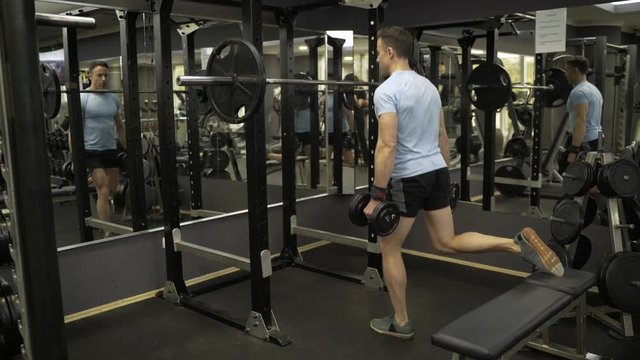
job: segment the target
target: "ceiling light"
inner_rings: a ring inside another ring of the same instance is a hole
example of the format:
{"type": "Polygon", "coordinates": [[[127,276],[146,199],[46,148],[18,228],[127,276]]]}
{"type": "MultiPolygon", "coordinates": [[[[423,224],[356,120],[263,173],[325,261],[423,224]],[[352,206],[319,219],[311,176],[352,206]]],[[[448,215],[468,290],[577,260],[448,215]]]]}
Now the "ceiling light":
{"type": "Polygon", "coordinates": [[[640,2],[640,0],[628,0],[626,1],[621,1],[611,2],[612,5],[623,5],[627,4],[636,3],[640,2]]]}
{"type": "Polygon", "coordinates": [[[308,50],[308,46],[304,45],[300,45],[302,46],[298,46],[298,50],[300,50],[304,51],[308,50]]]}
{"type": "Polygon", "coordinates": [[[345,61],[353,61],[353,57],[351,56],[346,56],[342,59],[345,61]]]}

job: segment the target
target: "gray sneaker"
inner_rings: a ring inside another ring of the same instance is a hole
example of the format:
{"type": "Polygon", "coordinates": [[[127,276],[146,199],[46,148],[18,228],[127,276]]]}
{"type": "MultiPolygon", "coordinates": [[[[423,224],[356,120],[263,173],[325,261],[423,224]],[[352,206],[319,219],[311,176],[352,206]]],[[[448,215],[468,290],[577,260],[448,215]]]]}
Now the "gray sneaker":
{"type": "Polygon", "coordinates": [[[514,242],[520,245],[521,249],[521,257],[526,261],[532,264],[537,268],[543,271],[559,277],[564,276],[564,268],[560,260],[553,250],[549,248],[533,229],[526,227],[514,237],[514,242]]]}
{"type": "Polygon", "coordinates": [[[410,322],[402,326],[398,325],[395,320],[393,315],[382,318],[376,319],[371,320],[370,325],[371,329],[372,329],[378,333],[386,335],[393,336],[398,338],[407,340],[413,338],[414,330],[410,322]]]}

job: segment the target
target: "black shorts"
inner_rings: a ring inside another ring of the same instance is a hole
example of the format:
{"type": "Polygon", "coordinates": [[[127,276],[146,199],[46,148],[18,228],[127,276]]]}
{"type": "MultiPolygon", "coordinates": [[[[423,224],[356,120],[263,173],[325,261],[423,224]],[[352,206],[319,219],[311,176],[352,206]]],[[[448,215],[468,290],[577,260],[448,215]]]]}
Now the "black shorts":
{"type": "Polygon", "coordinates": [[[91,171],[97,168],[118,168],[120,164],[118,157],[119,150],[114,149],[112,150],[103,150],[99,151],[93,150],[86,150],[86,160],[87,168],[91,171]]]}
{"type": "Polygon", "coordinates": [[[397,205],[400,210],[401,216],[413,218],[416,217],[420,209],[427,211],[432,211],[442,209],[448,207],[450,203],[450,188],[451,184],[448,167],[439,169],[408,178],[391,179],[388,187],[387,200],[397,205]]]}

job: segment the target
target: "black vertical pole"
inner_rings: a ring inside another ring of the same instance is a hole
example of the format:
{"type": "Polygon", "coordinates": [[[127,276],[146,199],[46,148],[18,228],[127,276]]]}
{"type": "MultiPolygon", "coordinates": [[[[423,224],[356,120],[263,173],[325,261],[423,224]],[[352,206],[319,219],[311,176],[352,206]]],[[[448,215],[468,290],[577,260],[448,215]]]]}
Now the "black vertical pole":
{"type": "Polygon", "coordinates": [[[136,18],[139,14],[135,12],[126,11],[119,14],[122,67],[123,96],[124,104],[127,150],[127,164],[129,176],[128,196],[130,197],[132,220],[132,227],[134,231],[139,231],[147,228],[147,223],[145,201],[145,186],[144,181],[141,140],[139,97],[138,78],[136,18]]]}
{"type": "Polygon", "coordinates": [[[161,189],[163,209],[165,257],[167,272],[167,280],[173,283],[178,294],[186,294],[186,286],[184,282],[181,253],[174,250],[172,230],[180,227],[177,185],[175,124],[173,104],[173,84],[171,46],[171,21],[170,14],[174,0],[157,0],[153,15],[154,46],[156,67],[157,110],[160,147],[161,169],[161,189]]]}
{"type": "Polygon", "coordinates": [[[68,110],[69,114],[71,135],[72,157],[74,172],[74,180],[76,191],[76,198],[78,206],[78,222],[81,242],[93,241],[93,232],[91,228],[85,225],[85,218],[91,217],[91,213],[89,196],[87,175],[86,156],[84,147],[83,116],[81,108],[80,93],[78,54],[77,49],[77,33],[76,29],[70,28],[63,28],[63,42],[65,61],[65,72],[68,110]]]}
{"type": "MultiPolygon", "coordinates": [[[[384,8],[380,6],[376,8],[368,10],[369,23],[368,30],[369,35],[368,48],[368,60],[369,64],[368,75],[370,82],[379,82],[381,79],[379,67],[377,60],[377,42],[378,38],[377,34],[378,30],[384,26],[384,8]]],[[[375,111],[374,102],[374,88],[371,87],[369,93],[369,127],[368,131],[369,149],[368,180],[369,190],[373,185],[375,173],[374,171],[375,152],[378,134],[378,123],[375,111]]],[[[381,277],[383,273],[381,254],[368,252],[368,264],[369,268],[376,268],[381,277]]],[[[377,236],[373,231],[372,227],[369,225],[368,234],[368,241],[371,243],[377,243],[377,236]]]]}
{"type": "MultiPolygon", "coordinates": [[[[484,147],[484,153],[483,196],[482,207],[484,211],[492,211],[492,202],[494,190],[495,154],[495,142],[496,132],[495,119],[496,111],[485,111],[484,147]]],[[[486,44],[487,56],[486,61],[489,63],[495,63],[497,59],[497,55],[496,44],[499,36],[497,28],[491,28],[487,33],[486,44]]]]}
{"type": "Polygon", "coordinates": [[[429,78],[434,85],[435,85],[437,89],[441,82],[439,71],[440,58],[441,48],[440,46],[429,46],[430,54],[430,59],[429,78]]]}
{"type": "MultiPolygon", "coordinates": [[[[200,133],[199,128],[196,95],[196,88],[192,87],[186,87],[186,109],[187,125],[188,155],[189,167],[191,209],[202,209],[202,204],[201,162],[200,157],[200,133]]],[[[185,74],[191,75],[195,74],[195,49],[194,42],[195,32],[191,32],[181,36],[182,42],[183,59],[185,74]]]]}
{"type": "MultiPolygon", "coordinates": [[[[247,171],[248,209],[250,245],[251,285],[252,311],[261,314],[267,329],[272,327],[270,287],[270,277],[262,277],[261,262],[261,252],[269,248],[266,185],[266,165],[265,118],[263,105],[261,105],[255,115],[245,123],[245,128],[247,143],[247,171]]],[[[262,2],[258,0],[242,0],[242,20],[243,38],[252,43],[261,54],[263,46],[262,31],[262,2]]]]}
{"type": "Polygon", "coordinates": [[[11,229],[18,288],[25,355],[28,359],[64,360],[68,358],[65,335],[58,261],[54,230],[52,203],[46,200],[51,196],[45,134],[45,120],[43,115],[42,92],[40,81],[38,60],[34,1],[1,1],[0,6],[0,127],[2,132],[3,164],[7,171],[8,201],[11,213],[11,229]]]}
{"type": "Polygon", "coordinates": [[[625,101],[625,122],[626,126],[625,131],[625,144],[629,144],[633,141],[635,133],[633,133],[635,128],[634,119],[634,112],[636,89],[637,74],[636,71],[638,62],[637,58],[638,52],[638,45],[634,44],[629,44],[627,48],[626,63],[627,61],[625,74],[626,78],[625,85],[626,86],[625,93],[626,98],[625,101]]]}
{"type": "MultiPolygon", "coordinates": [[[[604,98],[606,93],[605,89],[606,73],[607,42],[606,36],[597,36],[593,50],[593,66],[594,84],[600,91],[604,98]]],[[[601,120],[601,123],[603,127],[603,132],[611,136],[605,136],[604,143],[604,149],[611,150],[613,147],[613,127],[610,125],[611,121],[606,120],[604,115],[601,120]]],[[[604,109],[604,102],[603,105],[602,114],[605,114],[604,109]]]]}
{"type": "MultiPolygon", "coordinates": [[[[283,214],[283,249],[281,253],[281,258],[289,262],[294,260],[298,255],[296,234],[291,234],[291,218],[296,215],[296,172],[295,167],[296,153],[296,146],[293,101],[294,91],[293,87],[283,84],[281,90],[281,120],[282,154],[283,214]]],[[[275,15],[279,27],[280,43],[280,72],[282,78],[294,78],[295,68],[293,42],[293,27],[296,15],[288,11],[284,11],[275,15]]]]}
{"type": "MultiPolygon", "coordinates": [[[[310,97],[310,153],[311,151],[310,158],[310,189],[316,189],[319,182],[320,175],[319,174],[320,142],[319,119],[319,104],[317,87],[310,97]]],[[[318,39],[305,40],[309,50],[309,73],[314,79],[318,79],[318,48],[321,43],[318,39]]]]}
{"type": "MultiPolygon", "coordinates": [[[[470,201],[470,183],[468,179],[468,172],[470,160],[470,140],[472,125],[472,119],[470,95],[466,86],[462,86],[460,111],[461,113],[461,128],[462,150],[460,164],[460,180],[461,190],[460,199],[463,201],[470,201]]],[[[471,50],[476,39],[471,36],[466,36],[458,40],[462,50],[461,77],[461,84],[466,84],[468,76],[471,71],[471,50]]]]}
{"type": "MultiPolygon", "coordinates": [[[[343,158],[342,160],[343,147],[342,134],[343,130],[342,111],[343,104],[341,94],[343,88],[335,87],[333,95],[333,130],[333,181],[339,195],[343,192],[342,170],[343,158]]],[[[332,63],[334,80],[342,80],[342,48],[345,42],[343,39],[329,38],[329,44],[333,50],[333,56],[332,63]]]]}
{"type": "MultiPolygon", "coordinates": [[[[533,107],[533,114],[534,112],[532,127],[533,138],[532,139],[531,172],[530,177],[531,181],[538,181],[540,177],[541,155],[541,137],[543,118],[543,106],[542,101],[535,101],[533,107]]],[[[544,54],[536,54],[535,61],[535,85],[544,85],[543,77],[544,69],[544,54]]],[[[539,188],[531,187],[530,194],[530,208],[539,208],[540,205],[541,193],[539,188]]],[[[539,89],[536,90],[534,95],[536,99],[541,99],[543,96],[543,91],[539,89]]]]}

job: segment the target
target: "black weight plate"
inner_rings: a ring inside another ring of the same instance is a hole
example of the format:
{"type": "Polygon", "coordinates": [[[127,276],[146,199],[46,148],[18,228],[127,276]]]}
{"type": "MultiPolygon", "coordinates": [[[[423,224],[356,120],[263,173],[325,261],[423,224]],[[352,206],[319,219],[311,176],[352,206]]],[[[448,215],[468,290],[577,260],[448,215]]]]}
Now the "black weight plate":
{"type": "Polygon", "coordinates": [[[626,159],[620,159],[608,166],[608,181],[611,189],[618,197],[632,197],[639,193],[640,193],[640,168],[634,161],[626,159]]]}
{"type": "Polygon", "coordinates": [[[598,207],[596,202],[591,196],[585,198],[586,203],[584,205],[584,210],[583,229],[587,227],[592,224],[595,219],[596,216],[598,211],[598,207]]]}
{"type": "Polygon", "coordinates": [[[635,241],[631,241],[631,250],[634,252],[640,252],[640,240],[633,240],[635,241]]]}
{"type": "Polygon", "coordinates": [[[532,108],[527,106],[525,107],[520,106],[515,108],[517,119],[520,124],[521,125],[526,128],[530,128],[532,127],[533,117],[533,110],[532,108]]]}
{"type": "Polygon", "coordinates": [[[13,261],[9,250],[11,242],[11,236],[6,224],[0,224],[0,265],[7,265],[12,263],[13,261]]]}
{"type": "Polygon", "coordinates": [[[211,146],[216,149],[221,149],[227,146],[227,135],[221,132],[215,132],[211,135],[210,140],[211,146]]]}
{"type": "Polygon", "coordinates": [[[563,191],[567,194],[571,196],[580,196],[584,195],[582,192],[585,186],[590,179],[590,175],[587,163],[581,162],[576,162],[568,165],[563,176],[562,185],[563,191]]]}
{"type": "Polygon", "coordinates": [[[223,171],[229,166],[230,162],[230,157],[228,153],[223,150],[213,149],[208,152],[208,165],[214,172],[218,172],[223,171]]]}
{"type": "Polygon", "coordinates": [[[562,245],[565,245],[571,243],[577,239],[582,229],[584,216],[581,204],[573,200],[565,200],[558,204],[553,213],[553,219],[551,221],[551,234],[555,241],[562,245]]]}
{"type": "Polygon", "coordinates": [[[601,194],[607,197],[612,197],[616,195],[610,190],[607,177],[606,174],[608,166],[600,166],[596,172],[596,183],[599,190],[601,194]]]}
{"type": "Polygon", "coordinates": [[[606,271],[602,274],[608,299],[611,305],[625,312],[632,314],[640,314],[640,275],[640,253],[630,252],[620,252],[611,257],[607,262],[606,271]]]}
{"type": "Polygon", "coordinates": [[[220,83],[207,87],[207,92],[214,111],[223,121],[235,124],[243,123],[253,116],[264,100],[266,85],[266,79],[264,65],[260,54],[252,44],[245,40],[237,38],[229,38],[220,43],[211,54],[207,66],[207,75],[214,76],[233,77],[234,81],[230,83],[220,83]],[[238,114],[244,108],[244,114],[238,114]]]}
{"type": "Polygon", "coordinates": [[[612,260],[614,259],[616,254],[609,256],[605,262],[600,269],[598,276],[598,280],[597,284],[599,293],[605,304],[610,305],[612,304],[608,296],[606,278],[605,274],[607,273],[607,269],[612,260]]]}
{"type": "Polygon", "coordinates": [[[58,114],[60,109],[61,99],[60,82],[56,71],[49,65],[45,63],[40,63],[40,76],[42,91],[43,111],[46,119],[54,119],[58,114]]]}
{"type": "Polygon", "coordinates": [[[530,156],[529,146],[523,136],[517,136],[510,139],[505,146],[504,153],[504,157],[524,158],[530,156]]]}
{"type": "MultiPolygon", "coordinates": [[[[482,147],[482,141],[480,137],[479,136],[474,134],[470,138],[470,145],[469,152],[470,154],[477,155],[482,147]]],[[[462,138],[460,135],[458,138],[457,136],[455,143],[456,151],[460,154],[462,154],[462,138]]]]}
{"type": "MultiPolygon", "coordinates": [[[[522,169],[512,165],[506,165],[497,169],[495,173],[495,177],[502,177],[512,179],[521,180],[525,180],[527,178],[522,169]]],[[[495,183],[495,188],[502,194],[509,197],[519,196],[525,193],[527,188],[525,186],[497,183],[495,183]]]]}
{"type": "Polygon", "coordinates": [[[543,95],[542,101],[544,106],[549,108],[558,107],[565,105],[572,89],[572,87],[568,82],[565,71],[558,68],[551,68],[544,71],[544,75],[546,80],[546,85],[550,85],[554,86],[554,90],[546,90],[542,91],[543,95]]]}
{"type": "Polygon", "coordinates": [[[591,257],[592,251],[592,243],[590,238],[583,234],[580,234],[574,254],[571,268],[576,269],[582,269],[591,257]]]}
{"type": "Polygon", "coordinates": [[[370,199],[370,194],[358,194],[353,197],[351,202],[349,206],[349,218],[351,222],[355,225],[360,226],[366,226],[369,222],[364,214],[364,210],[370,199]]]}
{"type": "Polygon", "coordinates": [[[375,209],[372,215],[371,223],[373,226],[373,231],[378,235],[384,237],[389,235],[394,232],[398,225],[400,216],[398,207],[394,204],[386,202],[381,202],[375,209]]]}
{"type": "Polygon", "coordinates": [[[486,111],[495,111],[504,107],[511,95],[512,89],[511,80],[507,71],[500,65],[483,62],[470,72],[468,79],[467,86],[472,104],[477,108],[486,111]]]}
{"type": "Polygon", "coordinates": [[[566,268],[570,267],[573,261],[572,262],[571,256],[565,247],[555,242],[551,242],[547,244],[547,246],[554,251],[560,260],[564,268],[566,268]]]}

